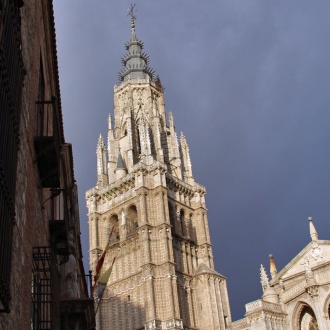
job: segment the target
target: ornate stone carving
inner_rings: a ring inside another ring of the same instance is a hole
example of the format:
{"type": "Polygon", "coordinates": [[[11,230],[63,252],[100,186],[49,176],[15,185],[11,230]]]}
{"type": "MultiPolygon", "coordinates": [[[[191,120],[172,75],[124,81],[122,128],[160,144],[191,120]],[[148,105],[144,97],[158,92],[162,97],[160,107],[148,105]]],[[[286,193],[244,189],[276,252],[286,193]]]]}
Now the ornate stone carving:
{"type": "Polygon", "coordinates": [[[323,257],[323,248],[319,246],[316,242],[313,242],[312,247],[311,254],[314,259],[317,260],[317,261],[322,259],[323,257]]]}
{"type": "Polygon", "coordinates": [[[308,294],[312,297],[314,297],[318,296],[319,290],[317,286],[310,286],[312,287],[308,287],[307,290],[308,294]]]}
{"type": "Polygon", "coordinates": [[[310,265],[309,261],[307,257],[304,257],[303,262],[302,266],[303,264],[305,268],[305,272],[307,273],[310,273],[312,271],[310,265]]]}

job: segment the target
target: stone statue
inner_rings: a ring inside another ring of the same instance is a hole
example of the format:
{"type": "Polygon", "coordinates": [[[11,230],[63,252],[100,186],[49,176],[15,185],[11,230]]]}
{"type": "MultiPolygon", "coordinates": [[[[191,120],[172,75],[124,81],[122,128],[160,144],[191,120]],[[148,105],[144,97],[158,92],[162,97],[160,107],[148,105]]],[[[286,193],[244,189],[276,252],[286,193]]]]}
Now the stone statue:
{"type": "Polygon", "coordinates": [[[303,261],[303,264],[305,268],[306,273],[308,273],[312,271],[310,265],[309,266],[309,262],[308,258],[305,257],[303,261]]]}
{"type": "Polygon", "coordinates": [[[122,225],[125,225],[126,223],[126,216],[123,210],[122,213],[122,225]]]}
{"type": "Polygon", "coordinates": [[[63,299],[77,298],[78,294],[78,286],[76,266],[75,249],[72,231],[69,234],[69,256],[68,260],[64,263],[59,265],[59,269],[61,280],[60,278],[61,287],[60,298],[63,299]]]}

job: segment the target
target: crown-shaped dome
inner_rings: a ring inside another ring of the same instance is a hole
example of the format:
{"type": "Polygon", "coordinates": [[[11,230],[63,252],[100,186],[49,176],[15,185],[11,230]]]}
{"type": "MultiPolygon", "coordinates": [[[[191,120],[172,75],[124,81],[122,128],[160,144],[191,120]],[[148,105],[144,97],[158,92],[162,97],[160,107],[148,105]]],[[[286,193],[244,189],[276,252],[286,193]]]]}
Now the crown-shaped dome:
{"type": "Polygon", "coordinates": [[[148,77],[152,80],[154,79],[154,70],[148,66],[149,56],[144,52],[142,52],[144,45],[142,41],[138,40],[135,31],[135,22],[133,17],[131,23],[131,37],[129,41],[125,45],[127,52],[122,59],[122,63],[124,67],[119,73],[119,81],[126,81],[132,79],[144,79],[148,77]]]}

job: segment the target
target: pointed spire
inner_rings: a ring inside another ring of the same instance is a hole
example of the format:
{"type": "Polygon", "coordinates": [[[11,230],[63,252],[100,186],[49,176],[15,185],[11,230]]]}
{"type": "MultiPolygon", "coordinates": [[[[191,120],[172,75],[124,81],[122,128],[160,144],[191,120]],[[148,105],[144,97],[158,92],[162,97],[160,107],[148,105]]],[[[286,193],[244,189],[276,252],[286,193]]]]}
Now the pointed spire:
{"type": "Polygon", "coordinates": [[[169,112],[169,126],[172,128],[174,128],[174,120],[172,112],[169,112]]]}
{"type": "Polygon", "coordinates": [[[105,174],[106,172],[105,167],[105,163],[106,153],[105,155],[106,150],[104,141],[102,136],[100,132],[100,134],[98,140],[96,154],[97,152],[97,174],[100,175],[105,174]]]}
{"type": "Polygon", "coordinates": [[[279,302],[279,298],[275,290],[271,285],[270,287],[269,280],[267,274],[263,265],[261,265],[260,271],[261,285],[262,283],[263,293],[264,291],[262,298],[265,301],[273,303],[277,303],[279,302]]]}
{"type": "Polygon", "coordinates": [[[124,67],[118,76],[120,81],[126,81],[132,79],[145,79],[149,77],[149,79],[153,80],[155,71],[148,66],[149,57],[146,53],[142,52],[144,45],[142,41],[138,40],[135,30],[135,22],[136,16],[133,14],[134,4],[129,11],[129,16],[131,16],[131,35],[130,40],[125,46],[128,52],[124,56],[122,59],[122,63],[124,67]]]}
{"type": "Polygon", "coordinates": [[[115,172],[116,180],[118,180],[126,176],[127,172],[127,168],[126,167],[120,151],[119,149],[119,151],[117,161],[117,166],[115,172]]]}
{"type": "Polygon", "coordinates": [[[126,167],[125,165],[120,151],[119,151],[117,163],[117,169],[125,169],[126,171],[126,167]]]}
{"type": "Polygon", "coordinates": [[[270,263],[270,272],[272,279],[276,276],[277,272],[276,266],[274,261],[273,256],[272,254],[269,255],[270,263]]]}
{"type": "Polygon", "coordinates": [[[104,141],[101,133],[99,134],[98,143],[98,147],[103,147],[104,145],[104,141]]]}
{"type": "Polygon", "coordinates": [[[313,223],[313,218],[311,217],[308,218],[309,222],[310,234],[312,241],[317,241],[318,239],[318,234],[313,223]]]}
{"type": "Polygon", "coordinates": [[[135,18],[134,15],[131,19],[131,34],[130,43],[137,42],[138,40],[136,36],[135,29],[135,18]]]}
{"type": "Polygon", "coordinates": [[[102,136],[100,133],[98,140],[96,151],[97,161],[97,181],[99,186],[101,186],[107,183],[108,181],[107,169],[106,162],[107,157],[105,144],[102,136]]]}
{"type": "Polygon", "coordinates": [[[181,131],[180,141],[182,157],[183,168],[184,170],[184,175],[188,181],[193,178],[192,171],[192,167],[190,157],[190,153],[188,144],[185,137],[181,131]]]}
{"type": "Polygon", "coordinates": [[[108,129],[111,130],[112,128],[112,118],[111,114],[109,114],[108,119],[108,129]]]}
{"type": "Polygon", "coordinates": [[[267,274],[263,265],[261,263],[260,271],[260,275],[261,283],[263,291],[265,291],[269,286],[269,280],[267,274]]]}

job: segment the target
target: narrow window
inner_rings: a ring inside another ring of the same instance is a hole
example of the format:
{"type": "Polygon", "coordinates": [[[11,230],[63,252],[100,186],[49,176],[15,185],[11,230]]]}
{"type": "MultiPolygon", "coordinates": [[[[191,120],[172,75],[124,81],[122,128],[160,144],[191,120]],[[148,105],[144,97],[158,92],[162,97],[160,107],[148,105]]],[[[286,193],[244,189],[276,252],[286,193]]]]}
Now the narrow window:
{"type": "Polygon", "coordinates": [[[183,237],[185,234],[185,221],[184,212],[182,209],[180,212],[180,217],[181,233],[183,237]]]}

